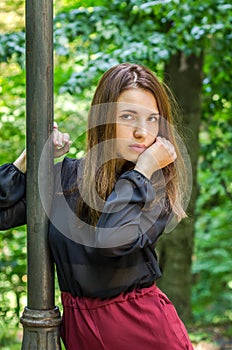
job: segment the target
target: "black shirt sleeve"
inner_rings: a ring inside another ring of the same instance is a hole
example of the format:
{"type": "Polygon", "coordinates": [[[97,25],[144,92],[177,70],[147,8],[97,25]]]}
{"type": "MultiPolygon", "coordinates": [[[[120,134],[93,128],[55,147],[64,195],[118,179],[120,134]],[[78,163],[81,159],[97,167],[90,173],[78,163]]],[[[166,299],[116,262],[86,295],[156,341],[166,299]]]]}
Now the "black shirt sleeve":
{"type": "MultiPolygon", "coordinates": [[[[22,173],[13,163],[8,163],[0,166],[0,230],[5,230],[26,224],[26,174],[22,173]]],[[[61,162],[54,166],[54,175],[59,174],[63,163],[61,162]]],[[[57,177],[60,179],[60,176],[56,176],[57,177]]],[[[69,179],[69,176],[66,177],[69,179]]]]}
{"type": "Polygon", "coordinates": [[[0,230],[5,230],[14,227],[22,225],[26,223],[26,201],[25,197],[26,187],[26,175],[11,163],[0,166],[0,230]]]}
{"type": "Polygon", "coordinates": [[[103,254],[113,256],[128,254],[136,249],[140,249],[149,245],[153,245],[165,228],[170,215],[166,208],[166,202],[167,198],[164,190],[163,196],[156,201],[156,193],[151,181],[135,170],[131,170],[121,175],[114,189],[105,204],[104,210],[99,219],[96,232],[96,248],[100,248],[103,254]]]}

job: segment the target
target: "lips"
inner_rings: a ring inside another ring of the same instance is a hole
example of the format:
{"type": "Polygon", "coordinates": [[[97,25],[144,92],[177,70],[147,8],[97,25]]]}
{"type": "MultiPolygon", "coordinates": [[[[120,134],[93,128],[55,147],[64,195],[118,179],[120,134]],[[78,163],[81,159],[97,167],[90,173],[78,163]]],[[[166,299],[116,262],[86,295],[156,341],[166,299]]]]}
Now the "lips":
{"type": "Polygon", "coordinates": [[[133,145],[129,145],[129,148],[134,151],[138,153],[142,153],[146,148],[147,147],[143,144],[131,144],[133,145]]]}

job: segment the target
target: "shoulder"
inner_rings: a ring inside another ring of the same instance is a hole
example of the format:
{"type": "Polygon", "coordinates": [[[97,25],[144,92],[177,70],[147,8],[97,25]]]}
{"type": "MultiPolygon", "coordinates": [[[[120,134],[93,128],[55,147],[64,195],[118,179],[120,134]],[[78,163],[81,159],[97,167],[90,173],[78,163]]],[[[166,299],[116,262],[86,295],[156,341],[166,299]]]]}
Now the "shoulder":
{"type": "Polygon", "coordinates": [[[55,164],[54,168],[55,184],[60,183],[63,191],[68,191],[77,188],[77,182],[78,168],[81,160],[79,159],[65,157],[62,162],[55,164]]]}
{"type": "Polygon", "coordinates": [[[62,166],[62,174],[64,174],[68,172],[70,175],[70,172],[74,172],[77,173],[78,167],[80,163],[80,159],[70,158],[66,157],[63,159],[62,166]]]}

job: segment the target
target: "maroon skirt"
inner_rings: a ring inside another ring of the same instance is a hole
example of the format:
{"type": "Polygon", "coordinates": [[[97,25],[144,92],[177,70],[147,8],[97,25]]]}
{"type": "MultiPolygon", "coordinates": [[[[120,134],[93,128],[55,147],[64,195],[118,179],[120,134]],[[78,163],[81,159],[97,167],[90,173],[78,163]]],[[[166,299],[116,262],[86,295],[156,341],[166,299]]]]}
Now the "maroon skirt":
{"type": "Polygon", "coordinates": [[[178,316],[174,307],[166,295],[154,285],[140,290],[135,290],[129,293],[120,295],[109,300],[101,300],[99,299],[72,297],[70,293],[62,292],[63,313],[61,331],[61,336],[67,350],[128,350],[129,347],[134,350],[194,350],[185,328],[182,322],[178,316]]]}

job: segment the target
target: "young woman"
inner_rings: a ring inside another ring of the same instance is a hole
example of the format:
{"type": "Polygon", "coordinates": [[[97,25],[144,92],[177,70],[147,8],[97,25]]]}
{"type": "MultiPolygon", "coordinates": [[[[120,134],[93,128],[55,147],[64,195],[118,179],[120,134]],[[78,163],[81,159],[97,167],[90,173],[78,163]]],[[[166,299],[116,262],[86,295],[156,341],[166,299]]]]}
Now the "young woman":
{"type": "MultiPolygon", "coordinates": [[[[129,346],[135,350],[170,350],[193,349],[184,326],[168,298],[156,287],[156,281],[161,275],[154,248],[158,239],[174,216],[182,220],[186,215],[182,203],[181,182],[184,177],[184,163],[173,131],[170,93],[158,80],[151,71],[140,65],[125,63],[116,66],[107,71],[101,79],[94,95],[88,119],[87,149],[86,156],[80,160],[66,158],[54,167],[54,194],[52,210],[50,216],[49,241],[57,271],[63,306],[61,335],[67,350],[126,350],[129,346]]],[[[0,228],[5,229],[25,223],[25,153],[12,164],[3,165],[0,169],[0,182],[2,198],[0,198],[0,228]]],[[[60,146],[55,152],[59,155],[68,151],[69,145],[69,138],[67,134],[62,134],[55,127],[54,136],[54,144],[60,146]]]]}

